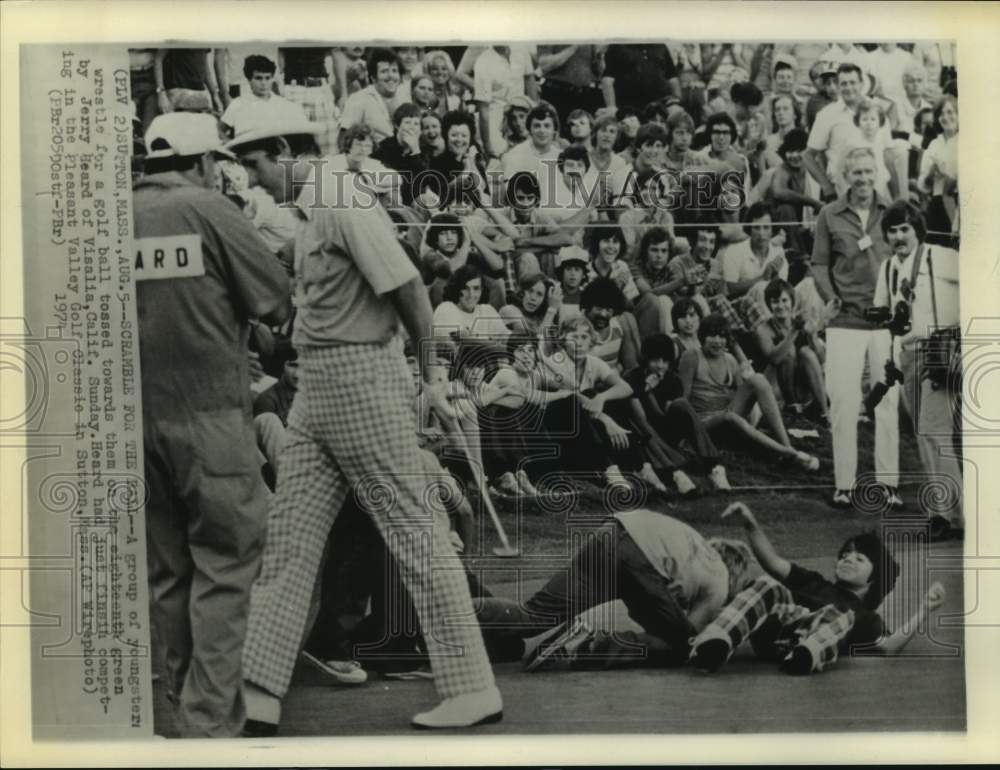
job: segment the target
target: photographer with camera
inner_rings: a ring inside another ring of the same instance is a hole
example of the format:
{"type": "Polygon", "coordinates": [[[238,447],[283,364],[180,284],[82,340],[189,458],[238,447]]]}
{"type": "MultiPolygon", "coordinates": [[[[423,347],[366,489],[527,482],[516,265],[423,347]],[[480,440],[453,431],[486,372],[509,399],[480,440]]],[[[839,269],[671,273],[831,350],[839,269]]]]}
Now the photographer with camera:
{"type": "MultiPolygon", "coordinates": [[[[822,301],[839,301],[839,312],[828,324],[825,370],[826,389],[830,400],[835,482],[834,507],[851,507],[857,467],[857,425],[862,396],[861,384],[866,355],[872,372],[879,372],[889,358],[891,343],[889,331],[873,324],[865,317],[864,310],[872,305],[878,273],[890,253],[880,226],[886,207],[874,192],[875,154],[869,147],[857,147],[846,151],[843,168],[850,187],[843,196],[822,208],[817,218],[813,255],[812,273],[822,301]]],[[[898,477],[898,389],[890,389],[875,410],[875,469],[890,504],[902,504],[895,490],[898,477]]]]}
{"type": "Polygon", "coordinates": [[[887,208],[880,225],[893,254],[879,273],[871,315],[878,315],[893,336],[892,360],[899,362],[891,380],[901,381],[903,403],[911,418],[923,466],[930,483],[940,484],[947,478],[948,493],[943,495],[919,495],[935,508],[926,511],[931,523],[931,541],[961,537],[964,529],[961,502],[962,484],[961,467],[953,449],[952,435],[956,428],[953,400],[956,396],[959,318],[958,253],[951,249],[925,243],[926,223],[919,209],[907,201],[899,201],[887,208]]]}

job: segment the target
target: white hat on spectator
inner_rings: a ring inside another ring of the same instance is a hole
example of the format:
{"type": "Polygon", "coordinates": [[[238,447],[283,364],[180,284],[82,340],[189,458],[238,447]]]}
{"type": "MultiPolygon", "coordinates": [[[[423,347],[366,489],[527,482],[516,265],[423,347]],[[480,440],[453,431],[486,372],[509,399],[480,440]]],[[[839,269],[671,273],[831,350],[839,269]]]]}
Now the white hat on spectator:
{"type": "Polygon", "coordinates": [[[210,152],[233,158],[233,154],[223,147],[220,137],[218,123],[215,117],[206,113],[174,112],[155,116],[144,138],[147,151],[146,159],[151,159],[200,155],[210,152]]]}
{"type": "Polygon", "coordinates": [[[226,143],[226,147],[231,149],[238,146],[273,137],[306,134],[320,134],[326,130],[325,126],[308,120],[300,110],[270,110],[251,113],[245,120],[240,120],[234,127],[234,137],[226,143]]]}
{"type": "Polygon", "coordinates": [[[590,256],[587,250],[577,245],[568,245],[561,248],[557,255],[556,264],[556,269],[569,262],[580,262],[585,265],[590,263],[590,256]]]}
{"type": "Polygon", "coordinates": [[[772,64],[772,76],[775,68],[780,62],[786,64],[792,67],[793,71],[798,69],[798,63],[796,57],[787,53],[779,53],[774,56],[772,64]]]}

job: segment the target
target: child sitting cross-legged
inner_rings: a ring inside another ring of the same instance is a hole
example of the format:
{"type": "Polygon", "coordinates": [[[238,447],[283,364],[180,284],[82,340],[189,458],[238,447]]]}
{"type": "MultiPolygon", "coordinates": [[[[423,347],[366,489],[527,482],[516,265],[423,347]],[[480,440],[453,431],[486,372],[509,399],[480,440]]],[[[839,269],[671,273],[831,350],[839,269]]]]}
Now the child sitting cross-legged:
{"type": "Polygon", "coordinates": [[[784,672],[801,675],[822,671],[835,663],[840,652],[850,652],[853,647],[883,655],[896,655],[904,649],[927,614],[942,605],[946,594],[941,583],[932,584],[911,618],[898,630],[890,634],[877,610],[885,597],[895,586],[900,567],[875,533],[862,533],[847,540],[838,552],[832,581],[820,574],[790,562],[779,555],[746,505],[735,502],[722,513],[723,518],[732,517],[743,524],[750,546],[766,573],[742,591],[693,639],[690,660],[694,667],[709,672],[719,669],[744,639],[749,639],[757,656],[778,663],[784,672]]]}

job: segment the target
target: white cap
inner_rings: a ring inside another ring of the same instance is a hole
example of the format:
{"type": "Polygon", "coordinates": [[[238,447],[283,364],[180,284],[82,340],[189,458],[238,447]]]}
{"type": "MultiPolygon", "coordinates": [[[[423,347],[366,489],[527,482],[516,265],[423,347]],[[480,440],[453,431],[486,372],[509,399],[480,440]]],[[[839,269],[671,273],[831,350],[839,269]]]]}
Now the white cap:
{"type": "Polygon", "coordinates": [[[561,248],[557,255],[556,264],[556,268],[561,267],[564,263],[572,261],[579,261],[589,265],[590,259],[590,255],[588,251],[579,246],[573,245],[568,245],[561,248]]]}
{"type": "Polygon", "coordinates": [[[272,137],[305,134],[315,135],[325,131],[325,126],[308,120],[305,115],[297,105],[293,105],[294,109],[278,109],[256,110],[247,113],[245,117],[240,119],[234,127],[234,137],[226,143],[226,147],[231,149],[237,146],[272,137]]]}
{"type": "Polygon", "coordinates": [[[205,113],[173,112],[155,117],[145,135],[144,140],[148,151],[146,159],[200,155],[211,151],[234,159],[233,154],[223,147],[219,132],[218,122],[214,116],[205,113]],[[154,147],[154,143],[165,146],[154,147]]]}

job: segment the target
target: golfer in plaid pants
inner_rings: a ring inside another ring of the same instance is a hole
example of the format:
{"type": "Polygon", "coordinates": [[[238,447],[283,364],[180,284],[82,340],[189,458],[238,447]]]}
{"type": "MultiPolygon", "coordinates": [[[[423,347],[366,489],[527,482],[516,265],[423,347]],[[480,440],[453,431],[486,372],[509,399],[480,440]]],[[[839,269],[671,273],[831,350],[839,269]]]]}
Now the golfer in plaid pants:
{"type": "Polygon", "coordinates": [[[695,649],[708,640],[717,639],[728,642],[730,653],[749,637],[758,657],[785,662],[791,661],[795,649],[804,648],[810,656],[810,671],[820,671],[837,661],[839,643],[846,638],[854,624],[854,612],[850,610],[842,611],[830,604],[816,610],[811,610],[795,602],[790,589],[771,576],[762,576],[736,596],[694,640],[691,646],[695,649]]]}
{"type": "MultiPolygon", "coordinates": [[[[300,224],[295,243],[295,268],[298,311],[293,336],[300,363],[299,389],[289,415],[287,439],[281,453],[276,494],[268,519],[268,532],[261,573],[253,589],[243,663],[247,694],[248,734],[273,734],[306,629],[307,614],[328,534],[348,492],[356,491],[392,551],[417,610],[442,703],[437,708],[413,718],[414,727],[461,727],[500,719],[503,709],[473,610],[465,574],[449,542],[446,516],[429,514],[425,500],[428,485],[417,442],[413,382],[397,332],[401,320],[424,356],[430,347],[418,342],[430,338],[431,306],[419,274],[397,242],[391,221],[381,206],[334,198],[343,189],[331,170],[322,166],[311,170],[319,184],[306,187],[296,203],[300,224]]],[[[257,181],[281,203],[295,190],[278,161],[294,159],[278,125],[270,127],[271,137],[262,128],[230,143],[257,181]]],[[[432,378],[421,361],[425,382],[432,378]]],[[[307,172],[308,162],[295,168],[307,172]]]]}

